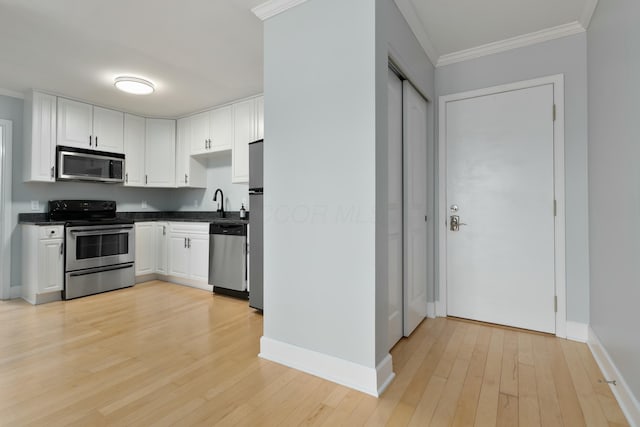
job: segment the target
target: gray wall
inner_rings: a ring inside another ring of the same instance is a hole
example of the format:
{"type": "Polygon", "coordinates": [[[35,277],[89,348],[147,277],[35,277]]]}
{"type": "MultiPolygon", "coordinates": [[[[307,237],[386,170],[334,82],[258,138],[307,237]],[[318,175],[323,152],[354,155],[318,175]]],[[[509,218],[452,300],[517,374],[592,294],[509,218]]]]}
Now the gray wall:
{"type": "Polygon", "coordinates": [[[640,341],[636,327],[640,322],[640,284],[640,194],[638,190],[640,181],[640,122],[638,118],[638,101],[640,97],[640,51],[637,43],[640,38],[640,2],[627,1],[600,1],[588,32],[589,133],[589,228],[591,259],[591,326],[636,396],[640,400],[640,341]]]}
{"type": "Polygon", "coordinates": [[[264,22],[265,116],[264,178],[265,183],[264,276],[264,336],[268,338],[370,367],[375,367],[375,298],[376,106],[375,4],[369,0],[310,0],[264,22]]]}
{"type": "Polygon", "coordinates": [[[588,227],[587,142],[587,106],[586,33],[576,35],[438,68],[436,72],[436,91],[438,96],[557,74],[564,74],[565,80],[565,179],[566,201],[566,272],[567,294],[567,317],[569,321],[589,323],[589,250],[588,227]]]}

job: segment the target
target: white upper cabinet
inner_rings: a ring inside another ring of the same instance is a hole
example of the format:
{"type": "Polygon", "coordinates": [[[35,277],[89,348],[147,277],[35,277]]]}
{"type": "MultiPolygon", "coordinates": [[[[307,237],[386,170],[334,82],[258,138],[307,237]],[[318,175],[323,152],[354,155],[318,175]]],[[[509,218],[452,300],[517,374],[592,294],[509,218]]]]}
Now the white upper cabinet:
{"type": "Polygon", "coordinates": [[[217,152],[231,149],[233,144],[233,121],[232,106],[227,106],[200,113],[186,118],[191,124],[190,136],[189,137],[191,150],[190,155],[196,155],[217,152]]]}
{"type": "Polygon", "coordinates": [[[175,163],[176,141],[176,121],[165,119],[146,119],[145,169],[145,185],[151,187],[175,187],[175,163]]]}
{"type": "Polygon", "coordinates": [[[176,164],[176,187],[206,188],[206,169],[205,165],[195,158],[191,156],[191,147],[190,145],[191,129],[193,122],[190,117],[177,120],[176,164]]]}
{"type": "Polygon", "coordinates": [[[248,144],[253,141],[257,140],[258,131],[257,130],[258,117],[257,110],[257,99],[253,98],[248,100],[233,104],[234,134],[234,140],[232,152],[232,183],[244,183],[248,182],[249,176],[249,149],[248,144]]]}
{"type": "Polygon", "coordinates": [[[110,152],[123,153],[123,113],[64,98],[58,98],[58,118],[57,145],[100,150],[110,152]]]}
{"type": "Polygon", "coordinates": [[[94,145],[96,149],[103,151],[123,153],[123,125],[124,113],[95,106],[93,108],[93,129],[94,145]]]}
{"type": "Polygon", "coordinates": [[[57,114],[56,97],[38,92],[33,92],[25,98],[24,127],[25,136],[24,141],[24,181],[29,182],[55,182],[56,148],[56,126],[57,114]]]}
{"type": "Polygon", "coordinates": [[[232,149],[233,141],[233,133],[234,129],[233,122],[233,113],[232,106],[226,106],[210,111],[210,118],[211,131],[210,144],[210,151],[220,151],[232,149]]]}
{"type": "Polygon", "coordinates": [[[145,180],[145,145],[146,123],[145,118],[129,114],[124,114],[124,142],[125,164],[125,186],[144,186],[145,180]]]}

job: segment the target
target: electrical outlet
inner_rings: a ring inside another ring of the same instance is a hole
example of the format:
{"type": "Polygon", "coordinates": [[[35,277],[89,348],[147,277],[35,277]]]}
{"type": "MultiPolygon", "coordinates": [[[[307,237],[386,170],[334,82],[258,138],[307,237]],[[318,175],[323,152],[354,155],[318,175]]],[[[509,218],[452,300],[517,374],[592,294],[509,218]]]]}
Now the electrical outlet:
{"type": "Polygon", "coordinates": [[[31,203],[31,211],[39,211],[40,209],[40,205],[39,201],[35,200],[32,200],[31,203]]]}
{"type": "Polygon", "coordinates": [[[141,208],[143,209],[147,209],[148,207],[147,202],[146,200],[142,200],[141,204],[141,208]]]}

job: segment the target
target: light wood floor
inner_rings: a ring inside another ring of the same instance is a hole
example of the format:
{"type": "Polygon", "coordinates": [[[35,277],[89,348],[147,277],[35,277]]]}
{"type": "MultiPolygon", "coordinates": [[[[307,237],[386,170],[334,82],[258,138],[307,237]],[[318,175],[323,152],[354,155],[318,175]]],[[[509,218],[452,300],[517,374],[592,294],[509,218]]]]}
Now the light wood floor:
{"type": "Polygon", "coordinates": [[[34,307],[19,301],[0,301],[0,426],[44,425],[48,426],[245,425],[250,426],[315,425],[510,426],[524,425],[611,426],[627,424],[586,345],[545,336],[449,319],[426,320],[409,340],[403,340],[392,350],[396,379],[380,400],[256,357],[262,332],[262,317],[247,307],[247,303],[168,283],[151,282],[128,289],[71,301],[53,303],[34,307]]]}

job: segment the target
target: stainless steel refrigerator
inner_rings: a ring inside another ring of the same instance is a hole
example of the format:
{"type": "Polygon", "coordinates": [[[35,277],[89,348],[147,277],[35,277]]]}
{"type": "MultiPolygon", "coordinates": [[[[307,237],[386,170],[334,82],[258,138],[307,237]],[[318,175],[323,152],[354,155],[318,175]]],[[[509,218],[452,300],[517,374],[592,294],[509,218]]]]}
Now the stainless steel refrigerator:
{"type": "Polygon", "coordinates": [[[250,307],[263,311],[263,222],[264,218],[263,203],[263,140],[259,140],[249,144],[249,189],[250,205],[249,228],[249,252],[250,256],[249,267],[249,303],[250,307]]]}

